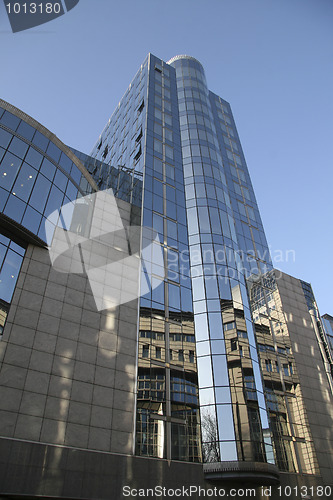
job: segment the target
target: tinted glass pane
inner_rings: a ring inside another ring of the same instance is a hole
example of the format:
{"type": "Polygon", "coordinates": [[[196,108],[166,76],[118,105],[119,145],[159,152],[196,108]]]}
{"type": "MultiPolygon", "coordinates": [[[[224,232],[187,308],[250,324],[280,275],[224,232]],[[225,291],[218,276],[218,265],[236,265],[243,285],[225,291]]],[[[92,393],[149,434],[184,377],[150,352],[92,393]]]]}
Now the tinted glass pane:
{"type": "Polygon", "coordinates": [[[45,205],[49,192],[51,188],[51,183],[44,176],[38,175],[32,194],[30,199],[29,204],[41,213],[43,213],[45,205]]]}
{"type": "Polygon", "coordinates": [[[34,134],[35,133],[35,129],[31,126],[26,123],[27,122],[22,121],[21,122],[17,130],[17,133],[29,140],[31,141],[34,134]]]}
{"type": "Polygon", "coordinates": [[[51,191],[46,207],[45,212],[45,216],[47,217],[53,212],[60,209],[61,208],[64,195],[55,185],[53,185],[51,191]]]}
{"type": "Polygon", "coordinates": [[[69,180],[68,185],[66,191],[66,195],[69,199],[71,201],[75,200],[77,198],[77,194],[78,190],[69,180]]]}
{"type": "Polygon", "coordinates": [[[6,257],[2,265],[0,275],[0,299],[10,303],[12,298],[19,272],[22,262],[22,257],[15,252],[13,250],[9,249],[6,255],[6,257]]]}
{"type": "Polygon", "coordinates": [[[40,171],[49,179],[52,181],[54,177],[56,169],[56,168],[50,161],[45,158],[44,158],[40,171]]]}
{"type": "Polygon", "coordinates": [[[61,150],[50,141],[49,145],[47,149],[47,154],[53,159],[57,162],[59,161],[61,150]]]}
{"type": "Polygon", "coordinates": [[[53,183],[62,191],[65,192],[68,180],[68,178],[59,170],[57,170],[53,183]]]}
{"type": "Polygon", "coordinates": [[[43,156],[32,147],[30,147],[24,160],[38,170],[42,161],[43,157],[43,156]]]}
{"type": "Polygon", "coordinates": [[[59,163],[62,168],[69,174],[71,170],[72,162],[63,152],[61,155],[61,157],[59,163]]]}
{"type": "Polygon", "coordinates": [[[26,207],[26,204],[15,196],[11,194],[7,202],[4,213],[11,218],[16,221],[20,223],[22,219],[23,214],[26,207]]]}
{"type": "Polygon", "coordinates": [[[5,111],[5,112],[1,118],[1,123],[5,125],[9,128],[15,131],[17,128],[21,120],[9,112],[7,111],[5,111]]]}
{"type": "Polygon", "coordinates": [[[36,144],[37,147],[44,151],[46,151],[47,146],[49,141],[45,136],[38,131],[37,130],[33,139],[33,143],[36,144]]]}
{"type": "Polygon", "coordinates": [[[16,155],[23,159],[25,155],[28,148],[28,144],[27,144],[23,141],[20,139],[16,137],[14,137],[8,149],[16,155]]]}
{"type": "Polygon", "coordinates": [[[0,270],[2,265],[7,249],[5,246],[0,243],[0,270]]]}
{"type": "Polygon", "coordinates": [[[180,309],[180,289],[179,287],[175,285],[169,284],[169,305],[170,307],[175,309],[178,310],[180,309]]]}
{"type": "Polygon", "coordinates": [[[1,188],[0,189],[0,210],[2,211],[4,207],[9,195],[8,192],[1,188]]]}
{"type": "Polygon", "coordinates": [[[42,218],[42,215],[32,208],[28,206],[25,213],[22,223],[22,225],[35,234],[37,234],[38,229],[42,218]]]}
{"type": "Polygon", "coordinates": [[[0,169],[0,174],[1,186],[9,191],[11,187],[20,167],[22,160],[21,160],[10,152],[7,152],[4,157],[1,164],[0,169]]]}
{"type": "Polygon", "coordinates": [[[27,201],[29,197],[35,181],[37,175],[37,171],[29,165],[24,162],[17,177],[16,181],[13,188],[13,194],[23,200],[27,201]]]}
{"type": "Polygon", "coordinates": [[[3,129],[0,128],[0,145],[6,149],[13,135],[3,129]]]}

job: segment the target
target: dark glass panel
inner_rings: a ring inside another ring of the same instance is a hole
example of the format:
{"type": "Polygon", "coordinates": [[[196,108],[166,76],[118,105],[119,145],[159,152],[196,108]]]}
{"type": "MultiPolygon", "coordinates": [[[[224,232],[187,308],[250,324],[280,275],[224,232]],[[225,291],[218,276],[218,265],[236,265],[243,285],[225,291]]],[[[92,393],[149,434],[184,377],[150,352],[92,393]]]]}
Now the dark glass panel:
{"type": "Polygon", "coordinates": [[[71,170],[72,165],[72,161],[63,153],[61,153],[61,157],[59,163],[59,164],[63,169],[64,170],[69,174],[71,170]]]}
{"type": "Polygon", "coordinates": [[[28,205],[24,216],[24,217],[22,221],[22,225],[35,234],[37,234],[41,219],[42,219],[42,215],[35,210],[29,206],[28,205]]]}
{"type": "Polygon", "coordinates": [[[26,205],[23,201],[19,200],[16,196],[12,195],[11,194],[7,202],[4,213],[11,218],[16,221],[20,223],[22,219],[22,218],[26,205]]]}
{"type": "Polygon", "coordinates": [[[0,145],[6,149],[9,143],[13,136],[8,132],[1,128],[0,129],[0,145]]]}
{"type": "Polygon", "coordinates": [[[39,170],[43,157],[39,152],[32,147],[30,147],[25,158],[25,161],[38,170],[39,170]]]}
{"type": "Polygon", "coordinates": [[[4,157],[0,166],[0,174],[1,186],[9,191],[12,185],[19,170],[22,160],[17,157],[11,153],[7,152],[4,157]]]}
{"type": "Polygon", "coordinates": [[[26,163],[24,162],[17,177],[16,181],[13,188],[13,194],[23,200],[27,201],[29,197],[35,181],[36,180],[37,172],[36,170],[26,163]]]}
{"type": "Polygon", "coordinates": [[[77,166],[73,163],[72,169],[70,174],[73,180],[79,185],[80,183],[81,178],[83,174],[82,173],[77,166]]]}
{"type": "Polygon", "coordinates": [[[2,211],[8,198],[9,194],[8,192],[1,188],[0,189],[0,211],[2,211]]]}
{"type": "Polygon", "coordinates": [[[65,192],[68,180],[67,176],[66,176],[59,170],[57,170],[53,183],[62,191],[65,192]]]}
{"type": "Polygon", "coordinates": [[[77,197],[78,190],[69,180],[66,191],[66,196],[68,197],[70,201],[74,201],[77,197]]]}
{"type": "Polygon", "coordinates": [[[58,163],[60,157],[61,151],[55,144],[50,141],[50,142],[46,151],[49,156],[58,163]]]}
{"type": "Polygon", "coordinates": [[[12,298],[19,272],[22,262],[22,257],[15,252],[9,249],[6,256],[1,269],[0,278],[0,298],[6,302],[10,304],[12,298]]]}
{"type": "Polygon", "coordinates": [[[49,139],[48,139],[42,134],[38,131],[36,131],[35,135],[32,142],[39,148],[44,151],[46,151],[48,143],[49,143],[49,139]]]}
{"type": "Polygon", "coordinates": [[[45,210],[45,216],[47,217],[53,212],[56,210],[60,210],[64,196],[64,192],[63,194],[55,185],[53,185],[51,190],[45,210]]]}
{"type": "Polygon", "coordinates": [[[17,130],[17,133],[25,138],[30,141],[31,141],[35,132],[35,129],[31,126],[22,120],[17,130]]]}
{"type": "Polygon", "coordinates": [[[11,129],[15,131],[17,128],[20,122],[20,119],[9,112],[7,111],[5,111],[5,112],[1,118],[1,123],[11,129]]]}
{"type": "Polygon", "coordinates": [[[29,203],[33,207],[41,213],[43,213],[45,205],[49,192],[51,188],[51,184],[50,181],[40,174],[39,174],[36,181],[29,203]]]}
{"type": "Polygon", "coordinates": [[[56,167],[50,161],[45,158],[44,158],[40,171],[49,179],[52,181],[54,177],[56,169],[56,167]]]}

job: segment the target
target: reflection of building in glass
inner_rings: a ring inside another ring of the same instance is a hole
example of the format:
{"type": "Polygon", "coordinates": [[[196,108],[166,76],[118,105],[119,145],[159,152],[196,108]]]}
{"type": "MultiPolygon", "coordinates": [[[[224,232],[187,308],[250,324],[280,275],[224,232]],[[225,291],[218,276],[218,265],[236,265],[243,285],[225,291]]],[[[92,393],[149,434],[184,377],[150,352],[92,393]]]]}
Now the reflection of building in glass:
{"type": "Polygon", "coordinates": [[[325,314],[322,316],[322,320],[324,327],[325,332],[327,337],[327,341],[330,349],[331,356],[333,357],[333,318],[330,314],[325,314]]]}
{"type": "Polygon", "coordinates": [[[332,405],[332,375],[330,367],[331,362],[326,350],[320,318],[312,290],[309,284],[276,271],[270,273],[261,279],[255,278],[249,280],[249,289],[254,317],[259,353],[271,428],[273,435],[274,452],[279,470],[318,476],[322,475],[324,481],[329,481],[332,476],[332,429],[329,409],[332,405]]]}
{"type": "Polygon", "coordinates": [[[0,173],[1,187],[0,286],[1,366],[0,379],[1,443],[5,452],[6,493],[67,497],[108,498],[111,490],[119,498],[124,484],[142,487],[192,485],[234,487],[247,480],[255,487],[265,484],[299,486],[329,485],[332,475],[332,362],[328,325],[325,334],[310,285],[273,270],[257,204],[229,103],[208,90],[202,65],[193,57],[177,56],[167,63],[150,54],[142,64],[89,156],[66,146],[37,122],[9,104],[0,100],[0,173]],[[142,255],[141,278],[137,284],[134,266],[125,272],[120,264],[107,276],[108,257],[136,255],[140,246],[142,255]],[[45,245],[56,240],[64,245],[60,264],[70,272],[59,272],[59,263],[45,245]],[[95,297],[98,292],[113,289],[119,291],[119,304],[111,306],[110,297],[95,297]],[[117,200],[110,205],[101,191],[111,188],[117,200]],[[21,457],[27,457],[20,475],[6,474],[21,465],[21,457]],[[69,251],[68,243],[75,233],[77,245],[69,251]]]}

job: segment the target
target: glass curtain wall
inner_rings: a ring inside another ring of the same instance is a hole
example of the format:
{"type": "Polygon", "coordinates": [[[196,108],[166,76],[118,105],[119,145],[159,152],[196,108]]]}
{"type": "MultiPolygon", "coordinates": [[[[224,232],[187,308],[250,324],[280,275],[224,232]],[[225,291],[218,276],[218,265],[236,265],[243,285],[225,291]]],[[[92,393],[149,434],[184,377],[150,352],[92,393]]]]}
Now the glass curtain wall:
{"type": "Polygon", "coordinates": [[[150,290],[146,293],[143,288],[140,306],[138,391],[137,408],[137,437],[136,450],[138,454],[189,461],[201,461],[197,375],[191,285],[189,271],[189,255],[181,151],[175,71],[165,63],[151,55],[149,61],[147,113],[143,213],[143,226],[151,227],[159,234],[160,242],[159,248],[153,248],[151,254],[147,256],[147,266],[142,275],[142,287],[151,282],[150,290]]]}
{"type": "Polygon", "coordinates": [[[193,315],[184,191],[175,71],[160,60],[151,55],[144,61],[97,142],[92,153],[96,161],[87,167],[97,181],[100,188],[110,184],[117,196],[137,205],[140,197],[136,195],[143,183],[142,225],[159,236],[153,245],[148,231],[143,231],[142,247],[144,252],[145,266],[142,272],[138,346],[137,414],[135,451],[139,455],[190,461],[201,461],[198,394],[193,315]],[[121,190],[122,172],[126,172],[126,180],[121,190]]]}
{"type": "MultiPolygon", "coordinates": [[[[255,218],[256,206],[252,194],[246,167],[240,154],[241,150],[229,105],[208,91],[204,72],[200,63],[191,57],[179,56],[168,62],[176,71],[177,87],[188,226],[199,386],[203,459],[207,462],[236,460],[274,462],[265,401],[259,363],[246,288],[245,272],[252,265],[257,265],[255,257],[249,263],[242,253],[243,248],[245,255],[250,248],[244,238],[243,247],[239,244],[234,210],[233,187],[241,196],[241,210],[255,218]],[[237,183],[229,179],[231,168],[237,176],[237,183]]],[[[253,234],[247,224],[248,238],[253,234]]]]}

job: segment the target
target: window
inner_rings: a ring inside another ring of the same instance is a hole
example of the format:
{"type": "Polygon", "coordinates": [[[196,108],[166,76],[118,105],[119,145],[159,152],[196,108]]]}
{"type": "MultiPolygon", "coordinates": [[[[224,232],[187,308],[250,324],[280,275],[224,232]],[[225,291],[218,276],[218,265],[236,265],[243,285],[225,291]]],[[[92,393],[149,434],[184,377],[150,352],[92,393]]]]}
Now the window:
{"type": "Polygon", "coordinates": [[[233,351],[237,350],[237,340],[233,339],[232,341],[231,339],[231,351],[233,351]]]}
{"type": "Polygon", "coordinates": [[[293,371],[292,364],[290,363],[288,364],[283,364],[283,371],[285,376],[291,376],[293,375],[293,371]]]}
{"type": "Polygon", "coordinates": [[[267,372],[271,372],[273,371],[272,369],[272,365],[271,360],[265,360],[266,368],[267,372]]]}
{"type": "Polygon", "coordinates": [[[179,350],[178,353],[178,361],[184,362],[184,352],[183,350],[179,350]]]}
{"type": "Polygon", "coordinates": [[[107,144],[103,152],[102,157],[105,159],[108,153],[108,146],[107,144]]]}
{"type": "Polygon", "coordinates": [[[144,100],[143,98],[138,109],[138,112],[139,114],[143,111],[144,107],[144,100]]]}
{"type": "Polygon", "coordinates": [[[134,159],[136,161],[138,161],[139,157],[140,158],[142,150],[141,148],[141,144],[139,144],[136,149],[134,159]]]}
{"type": "Polygon", "coordinates": [[[138,134],[136,138],[136,142],[139,142],[143,135],[142,128],[143,127],[141,127],[138,134]]]}
{"type": "Polygon", "coordinates": [[[161,359],[161,347],[156,347],[156,353],[155,351],[156,357],[157,359],[161,359]]]}
{"type": "Polygon", "coordinates": [[[143,345],[142,352],[142,358],[148,358],[149,356],[149,345],[143,345]]]}
{"type": "Polygon", "coordinates": [[[236,327],[235,323],[233,320],[232,322],[226,323],[224,325],[224,330],[227,331],[232,329],[236,327]]]}
{"type": "Polygon", "coordinates": [[[163,146],[162,142],[156,139],[154,139],[154,151],[162,155],[163,153],[163,146]]]}
{"type": "Polygon", "coordinates": [[[194,363],[194,351],[189,351],[189,361],[190,363],[194,363]]]}

